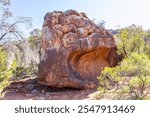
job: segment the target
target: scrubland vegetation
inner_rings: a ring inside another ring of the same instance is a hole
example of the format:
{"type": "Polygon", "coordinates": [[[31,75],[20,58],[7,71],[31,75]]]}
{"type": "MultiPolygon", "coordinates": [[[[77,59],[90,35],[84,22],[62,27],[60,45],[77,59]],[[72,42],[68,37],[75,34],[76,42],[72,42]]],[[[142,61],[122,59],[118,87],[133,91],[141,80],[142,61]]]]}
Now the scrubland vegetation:
{"type": "Polygon", "coordinates": [[[109,96],[110,94],[112,99],[150,99],[150,40],[149,36],[150,34],[148,30],[147,31],[143,30],[140,26],[133,25],[131,26],[117,30],[116,38],[116,43],[118,50],[118,54],[122,56],[122,61],[115,67],[109,68],[111,67],[105,67],[102,73],[99,77],[100,85],[98,89],[100,91],[99,96],[102,97],[109,94],[109,96]]]}

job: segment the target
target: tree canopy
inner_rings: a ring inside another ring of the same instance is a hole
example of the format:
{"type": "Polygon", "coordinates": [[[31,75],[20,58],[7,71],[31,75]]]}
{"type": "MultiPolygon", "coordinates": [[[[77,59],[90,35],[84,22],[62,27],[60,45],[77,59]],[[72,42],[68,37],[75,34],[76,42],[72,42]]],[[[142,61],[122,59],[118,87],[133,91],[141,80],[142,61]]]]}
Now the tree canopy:
{"type": "Polygon", "coordinates": [[[144,38],[146,34],[144,30],[143,31],[142,27],[135,25],[131,25],[131,26],[118,30],[117,34],[116,35],[117,38],[116,43],[118,49],[118,53],[124,55],[122,56],[127,57],[130,53],[135,52],[141,53],[145,50],[143,50],[145,45],[144,38]]]}

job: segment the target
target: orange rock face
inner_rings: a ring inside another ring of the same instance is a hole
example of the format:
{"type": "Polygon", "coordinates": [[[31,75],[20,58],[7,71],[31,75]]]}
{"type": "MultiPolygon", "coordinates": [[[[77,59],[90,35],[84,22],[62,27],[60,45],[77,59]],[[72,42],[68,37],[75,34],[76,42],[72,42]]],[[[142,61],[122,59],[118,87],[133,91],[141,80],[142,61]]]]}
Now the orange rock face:
{"type": "Polygon", "coordinates": [[[42,53],[41,60],[39,65],[38,78],[37,77],[38,82],[44,85],[60,88],[64,87],[68,87],[80,89],[86,89],[96,87],[98,83],[97,76],[99,76],[101,72],[105,66],[112,66],[116,65],[118,57],[116,53],[116,48],[114,39],[113,35],[103,28],[96,25],[87,17],[85,13],[79,13],[73,10],[69,10],[65,12],[56,11],[49,13],[47,13],[44,19],[42,34],[42,53]]]}

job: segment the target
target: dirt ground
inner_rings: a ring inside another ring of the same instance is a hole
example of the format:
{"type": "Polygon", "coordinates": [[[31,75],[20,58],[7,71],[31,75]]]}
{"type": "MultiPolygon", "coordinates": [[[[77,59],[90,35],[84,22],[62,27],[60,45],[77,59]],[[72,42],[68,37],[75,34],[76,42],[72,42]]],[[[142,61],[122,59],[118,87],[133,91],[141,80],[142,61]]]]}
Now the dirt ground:
{"type": "Polygon", "coordinates": [[[38,84],[35,78],[33,80],[33,78],[31,79],[24,80],[18,81],[12,81],[10,85],[3,90],[4,96],[4,97],[0,99],[5,100],[90,100],[95,99],[94,96],[96,89],[82,90],[73,89],[67,88],[59,89],[48,87],[38,84]]]}

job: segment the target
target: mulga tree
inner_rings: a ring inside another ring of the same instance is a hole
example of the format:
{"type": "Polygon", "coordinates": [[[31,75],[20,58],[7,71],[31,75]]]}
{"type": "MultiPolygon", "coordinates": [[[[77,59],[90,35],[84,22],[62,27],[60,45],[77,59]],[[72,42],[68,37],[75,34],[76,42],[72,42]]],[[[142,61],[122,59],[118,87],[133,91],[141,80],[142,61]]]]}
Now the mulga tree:
{"type": "Polygon", "coordinates": [[[116,40],[116,44],[118,49],[118,53],[123,55],[123,57],[128,57],[129,54],[133,52],[143,53],[143,50],[145,45],[144,38],[146,34],[144,30],[143,31],[142,27],[138,26],[133,24],[133,25],[130,26],[122,29],[119,29],[116,35],[117,39],[116,40]]]}

